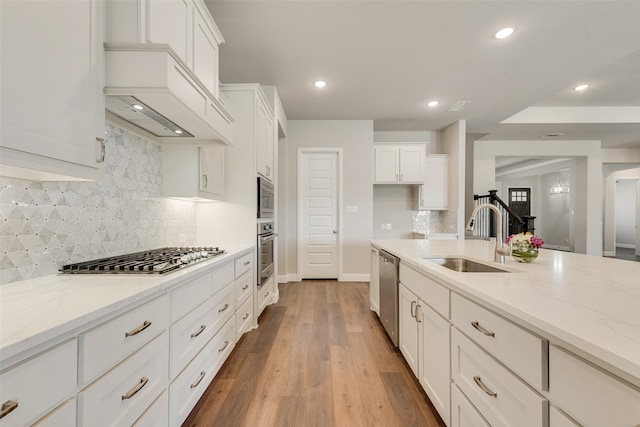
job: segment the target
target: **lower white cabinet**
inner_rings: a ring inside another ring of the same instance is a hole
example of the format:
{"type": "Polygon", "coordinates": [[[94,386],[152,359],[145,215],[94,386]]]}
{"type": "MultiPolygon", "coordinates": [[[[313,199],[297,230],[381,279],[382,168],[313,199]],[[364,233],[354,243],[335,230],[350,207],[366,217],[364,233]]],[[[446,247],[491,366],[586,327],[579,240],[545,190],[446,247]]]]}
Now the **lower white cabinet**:
{"type": "Polygon", "coordinates": [[[243,334],[247,332],[252,328],[254,317],[254,303],[253,298],[247,298],[245,302],[240,306],[236,312],[235,317],[236,343],[240,339],[243,334]]]}
{"type": "Polygon", "coordinates": [[[549,427],[581,427],[574,422],[567,416],[555,407],[551,406],[550,408],[549,421],[549,427]]]}
{"type": "Polygon", "coordinates": [[[78,416],[80,425],[93,426],[132,425],[167,387],[168,381],[167,371],[168,361],[168,334],[164,332],[81,392],[78,396],[78,416]]]}
{"type": "Polygon", "coordinates": [[[491,427],[464,395],[454,383],[451,388],[451,427],[491,427]]]}
{"type": "Polygon", "coordinates": [[[156,400],[141,416],[131,427],[169,427],[168,420],[168,392],[164,391],[156,400]]]}
{"type": "Polygon", "coordinates": [[[76,403],[75,399],[69,399],[53,411],[32,426],[33,427],[51,427],[72,426],[76,426],[76,403]]]}
{"type": "Polygon", "coordinates": [[[230,319],[198,355],[193,359],[185,369],[171,384],[169,388],[169,426],[180,426],[187,417],[208,386],[235,345],[235,335],[234,322],[230,319]]]}
{"type": "Polygon", "coordinates": [[[379,317],[379,301],[380,297],[379,292],[379,253],[378,249],[371,247],[371,259],[370,282],[370,306],[371,310],[375,312],[379,317]]]}
{"type": "Polygon", "coordinates": [[[3,411],[7,411],[0,421],[1,426],[20,426],[27,425],[43,416],[57,405],[67,399],[75,392],[77,381],[77,340],[72,340],[53,348],[23,363],[4,372],[0,376],[0,399],[3,411]]]}
{"type": "Polygon", "coordinates": [[[258,317],[262,313],[265,307],[270,304],[274,291],[274,278],[272,275],[258,290],[258,317]]]}
{"type": "Polygon", "coordinates": [[[414,375],[418,376],[418,369],[419,363],[418,358],[419,354],[419,325],[416,318],[416,312],[419,301],[417,297],[404,285],[400,283],[399,288],[399,296],[398,300],[399,306],[398,312],[399,322],[399,347],[407,363],[411,369],[414,375]]]}
{"type": "Polygon", "coordinates": [[[549,354],[549,388],[551,401],[578,422],[585,427],[607,426],[640,426],[640,391],[558,347],[551,346],[549,354]]]}

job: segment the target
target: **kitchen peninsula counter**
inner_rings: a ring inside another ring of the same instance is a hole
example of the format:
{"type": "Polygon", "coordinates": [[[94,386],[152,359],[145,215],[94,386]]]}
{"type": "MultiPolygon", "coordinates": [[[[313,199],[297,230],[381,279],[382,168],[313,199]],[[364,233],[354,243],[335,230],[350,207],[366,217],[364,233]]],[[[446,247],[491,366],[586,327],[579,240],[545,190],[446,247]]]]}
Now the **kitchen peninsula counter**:
{"type": "Polygon", "coordinates": [[[79,330],[106,316],[144,300],[163,293],[169,289],[216,267],[232,260],[241,254],[250,252],[254,246],[246,245],[239,245],[235,247],[226,247],[226,253],[166,275],[144,274],[66,274],[50,275],[0,286],[0,368],[9,365],[24,352],[55,339],[66,336],[73,336],[79,330]]]}
{"type": "Polygon", "coordinates": [[[505,264],[493,263],[495,243],[479,240],[461,240],[457,241],[427,240],[380,239],[371,241],[372,245],[399,257],[401,261],[456,292],[489,306],[502,315],[524,325],[553,344],[561,346],[606,369],[640,388],[640,263],[541,249],[537,260],[530,264],[519,263],[508,257],[505,264]],[[423,257],[463,257],[508,270],[508,273],[474,273],[456,272],[428,261],[423,257]]]}

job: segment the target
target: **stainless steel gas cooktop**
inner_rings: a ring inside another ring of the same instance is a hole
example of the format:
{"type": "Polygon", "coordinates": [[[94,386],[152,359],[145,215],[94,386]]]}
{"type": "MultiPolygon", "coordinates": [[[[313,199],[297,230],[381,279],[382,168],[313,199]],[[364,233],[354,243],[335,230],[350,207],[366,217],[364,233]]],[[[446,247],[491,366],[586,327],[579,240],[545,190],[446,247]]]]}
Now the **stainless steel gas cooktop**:
{"type": "Polygon", "coordinates": [[[216,247],[167,247],[157,249],[87,261],[65,265],[58,271],[62,274],[166,274],[227,252],[216,247]]]}

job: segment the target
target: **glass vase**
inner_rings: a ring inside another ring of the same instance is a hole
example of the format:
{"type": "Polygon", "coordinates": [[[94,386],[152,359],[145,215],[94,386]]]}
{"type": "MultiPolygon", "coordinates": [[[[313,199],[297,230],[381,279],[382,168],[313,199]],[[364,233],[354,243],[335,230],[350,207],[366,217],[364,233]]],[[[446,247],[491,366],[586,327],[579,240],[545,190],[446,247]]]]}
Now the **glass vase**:
{"type": "Polygon", "coordinates": [[[534,261],[538,256],[539,250],[533,246],[529,245],[520,245],[511,243],[511,255],[513,259],[519,262],[526,263],[530,263],[534,261]]]}

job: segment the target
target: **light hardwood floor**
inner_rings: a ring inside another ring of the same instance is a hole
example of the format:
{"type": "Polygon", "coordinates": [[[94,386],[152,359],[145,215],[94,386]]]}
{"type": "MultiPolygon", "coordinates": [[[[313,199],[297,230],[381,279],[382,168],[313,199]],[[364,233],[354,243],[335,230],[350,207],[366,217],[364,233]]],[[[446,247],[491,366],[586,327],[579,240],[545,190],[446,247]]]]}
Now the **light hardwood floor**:
{"type": "Polygon", "coordinates": [[[436,427],[444,426],[399,351],[392,346],[375,314],[369,310],[369,283],[313,280],[280,285],[280,302],[267,308],[259,320],[259,328],[244,335],[183,426],[320,427],[373,427],[417,426],[436,427]]]}

